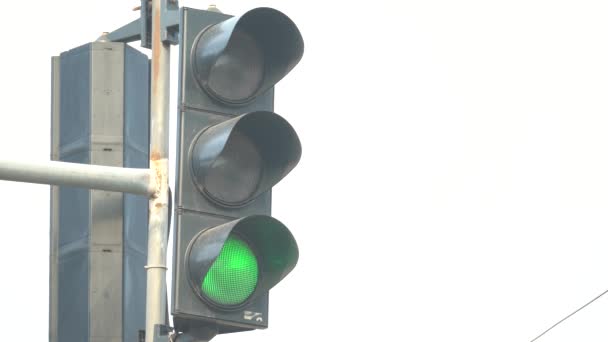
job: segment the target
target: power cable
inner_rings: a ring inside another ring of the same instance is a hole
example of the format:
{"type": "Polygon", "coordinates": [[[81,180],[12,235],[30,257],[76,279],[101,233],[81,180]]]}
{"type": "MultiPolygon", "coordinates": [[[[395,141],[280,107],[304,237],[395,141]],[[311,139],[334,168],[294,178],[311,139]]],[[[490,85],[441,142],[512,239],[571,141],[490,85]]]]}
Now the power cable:
{"type": "Polygon", "coordinates": [[[553,325],[542,333],[532,340],[529,342],[534,342],[564,321],[583,309],[607,293],[608,293],[608,290],[606,290],[590,301],[565,317],[553,325]]]}

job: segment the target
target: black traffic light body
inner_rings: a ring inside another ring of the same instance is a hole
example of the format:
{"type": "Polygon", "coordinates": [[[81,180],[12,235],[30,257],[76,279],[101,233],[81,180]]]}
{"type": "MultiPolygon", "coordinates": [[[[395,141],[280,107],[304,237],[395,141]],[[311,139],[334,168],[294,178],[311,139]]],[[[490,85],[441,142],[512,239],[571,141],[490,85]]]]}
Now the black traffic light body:
{"type": "Polygon", "coordinates": [[[273,112],[273,87],[302,57],[303,43],[295,25],[280,12],[270,9],[255,9],[238,18],[215,12],[182,8],[180,15],[180,68],[177,162],[176,179],[172,312],[177,331],[193,332],[202,327],[223,333],[263,328],[268,326],[268,291],[295,267],[298,256],[297,244],[287,228],[271,216],[271,188],[296,166],[302,151],[297,135],[289,123],[273,112]],[[238,270],[227,279],[242,283],[250,270],[254,281],[242,297],[221,297],[232,288],[230,283],[224,288],[210,285],[221,266],[213,266],[228,246],[245,246],[250,253],[238,254],[246,260],[256,259],[249,270],[238,270]],[[214,297],[216,289],[220,296],[214,297]]]}

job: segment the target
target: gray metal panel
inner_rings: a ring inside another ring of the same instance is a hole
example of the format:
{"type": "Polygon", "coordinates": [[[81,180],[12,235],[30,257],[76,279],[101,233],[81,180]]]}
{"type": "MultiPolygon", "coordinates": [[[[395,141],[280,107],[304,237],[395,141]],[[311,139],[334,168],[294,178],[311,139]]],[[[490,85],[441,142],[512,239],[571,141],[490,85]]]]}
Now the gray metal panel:
{"type": "MultiPolygon", "coordinates": [[[[123,283],[123,333],[124,341],[138,341],[139,330],[145,330],[146,273],[144,268],[147,260],[147,249],[148,199],[142,196],[124,194],[124,248],[123,283]]],[[[133,48],[126,46],[125,55],[124,116],[124,167],[130,167],[149,168],[149,93],[150,63],[147,56],[133,48]]]]}
{"type": "MultiPolygon", "coordinates": [[[[145,328],[145,264],[147,257],[147,197],[67,187],[60,187],[52,193],[51,213],[50,338],[51,342],[137,341],[138,331],[145,328]]],[[[144,168],[148,166],[149,78],[149,61],[146,56],[121,43],[93,43],[62,53],[55,71],[60,77],[53,77],[53,110],[55,121],[52,137],[53,145],[52,158],[70,162],[144,168]]]]}
{"type": "MultiPolygon", "coordinates": [[[[90,198],[87,190],[79,188],[69,187],[60,187],[59,194],[59,199],[60,203],[70,203],[70,206],[59,206],[60,231],[59,238],[59,247],[60,251],[65,248],[71,245],[87,245],[89,236],[89,218],[90,198]]],[[[74,162],[80,162],[75,158],[66,158],[61,161],[74,162]]]]}
{"type": "MultiPolygon", "coordinates": [[[[89,250],[90,264],[90,286],[89,290],[90,316],[90,341],[122,341],[122,268],[123,252],[122,248],[123,232],[123,193],[95,190],[91,190],[91,233],[89,250]]],[[[123,100],[124,43],[91,43],[91,131],[90,142],[91,164],[110,166],[123,166],[123,100]]]]}
{"type": "Polygon", "coordinates": [[[79,342],[88,341],[89,333],[89,319],[88,306],[82,303],[88,303],[88,251],[85,249],[80,249],[66,255],[59,255],[59,281],[58,324],[58,342],[79,342]]]}
{"type": "MultiPolygon", "coordinates": [[[[89,148],[90,122],[90,99],[88,91],[90,83],[90,51],[88,46],[83,46],[61,54],[60,66],[61,70],[60,85],[65,91],[60,91],[60,124],[61,130],[59,152],[59,160],[64,161],[83,163],[90,163],[89,148]]],[[[75,212],[80,215],[74,218],[74,224],[63,224],[64,220],[60,218],[62,225],[59,241],[60,246],[79,241],[88,238],[88,191],[84,189],[74,189],[78,208],[67,208],[59,213],[70,218],[73,209],[79,209],[75,212]]],[[[63,194],[59,196],[69,196],[64,200],[70,200],[71,195],[63,194]]]]}
{"type": "Polygon", "coordinates": [[[147,254],[136,253],[126,248],[124,256],[124,266],[123,291],[124,295],[123,310],[123,331],[124,341],[138,341],[138,335],[140,330],[145,330],[146,284],[146,276],[144,267],[147,260],[147,254]]]}
{"type": "Polygon", "coordinates": [[[59,160],[60,136],[60,78],[60,71],[61,59],[57,55],[51,58],[52,76],[51,74],[52,82],[52,92],[51,115],[51,160],[55,161],[59,160]]]}
{"type": "MultiPolygon", "coordinates": [[[[150,62],[146,55],[128,46],[125,49],[125,79],[124,94],[126,101],[124,102],[125,120],[124,126],[125,130],[124,134],[125,154],[124,166],[131,167],[147,168],[149,165],[149,94],[150,62]]],[[[147,245],[143,245],[145,250],[147,245]]]]}
{"type": "Polygon", "coordinates": [[[117,251],[109,248],[105,249],[107,252],[96,250],[95,246],[90,249],[90,276],[91,282],[89,292],[89,298],[91,311],[89,324],[90,328],[90,341],[118,342],[122,342],[122,251],[117,251]],[[121,273],[116,275],[117,271],[121,273]]]}
{"type": "MultiPolygon", "coordinates": [[[[90,49],[88,44],[68,51],[61,54],[61,80],[60,78],[61,89],[67,90],[60,93],[60,107],[61,113],[60,124],[62,128],[60,139],[60,160],[64,160],[65,156],[81,152],[88,152],[90,131],[90,99],[88,90],[90,86],[90,49]]],[[[79,161],[82,163],[89,163],[89,159],[79,161]]]]}
{"type": "MultiPolygon", "coordinates": [[[[85,189],[66,187],[59,187],[59,208],[58,269],[57,337],[57,342],[87,341],[89,336],[89,303],[88,299],[89,279],[89,264],[88,245],[90,222],[90,204],[89,191],[85,189]]],[[[90,163],[89,147],[90,125],[90,98],[88,90],[90,86],[90,47],[86,45],[60,54],[60,80],[59,103],[60,113],[59,160],[71,162],[90,163]]]]}

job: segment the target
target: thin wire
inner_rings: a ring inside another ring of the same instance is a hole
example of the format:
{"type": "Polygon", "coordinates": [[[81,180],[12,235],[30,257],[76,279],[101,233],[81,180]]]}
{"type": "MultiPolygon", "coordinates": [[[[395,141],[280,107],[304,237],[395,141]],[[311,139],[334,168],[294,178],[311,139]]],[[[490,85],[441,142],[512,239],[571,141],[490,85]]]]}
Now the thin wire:
{"type": "Polygon", "coordinates": [[[607,293],[608,293],[608,290],[605,290],[605,291],[584,305],[565,317],[546,330],[538,336],[529,342],[533,342],[535,341],[541,337],[561,323],[572,316],[586,307],[607,293]]]}

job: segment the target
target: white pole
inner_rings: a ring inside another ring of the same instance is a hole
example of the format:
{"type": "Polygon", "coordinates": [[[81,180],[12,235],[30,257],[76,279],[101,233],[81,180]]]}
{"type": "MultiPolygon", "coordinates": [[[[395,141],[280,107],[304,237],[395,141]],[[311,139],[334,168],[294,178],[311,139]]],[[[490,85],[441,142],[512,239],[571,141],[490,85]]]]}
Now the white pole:
{"type": "Polygon", "coordinates": [[[23,161],[14,161],[0,160],[0,179],[12,181],[80,187],[109,191],[124,192],[149,196],[155,193],[157,188],[155,183],[156,179],[150,169],[142,169],[115,167],[52,161],[33,162],[23,161]]]}
{"type": "Polygon", "coordinates": [[[154,342],[154,327],[158,324],[165,324],[166,300],[166,265],[168,234],[168,146],[169,90],[170,45],[162,42],[161,35],[161,0],[152,0],[152,42],[151,91],[151,118],[150,137],[151,141],[150,160],[150,166],[156,177],[157,192],[150,198],[149,207],[148,249],[146,300],[146,342],[154,342]]]}

